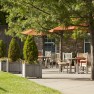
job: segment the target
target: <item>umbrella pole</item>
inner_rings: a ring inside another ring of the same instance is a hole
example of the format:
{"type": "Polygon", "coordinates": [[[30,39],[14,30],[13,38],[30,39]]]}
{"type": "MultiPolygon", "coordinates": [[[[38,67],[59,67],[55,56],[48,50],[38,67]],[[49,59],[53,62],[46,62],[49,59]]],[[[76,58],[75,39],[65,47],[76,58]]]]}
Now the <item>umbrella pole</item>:
{"type": "MultiPolygon", "coordinates": [[[[43,48],[42,47],[43,51],[43,56],[46,56],[45,55],[45,43],[44,39],[45,41],[45,36],[42,36],[43,48]]],[[[43,63],[44,61],[44,57],[43,58],[43,63]]]]}
{"type": "MultiPolygon", "coordinates": [[[[59,47],[60,59],[61,63],[63,60],[63,54],[62,53],[63,49],[62,48],[63,44],[62,40],[63,42],[63,33],[61,33],[60,36],[60,47],[59,47]]],[[[62,72],[62,66],[58,66],[60,67],[60,72],[62,72]]]]}
{"type": "Polygon", "coordinates": [[[60,60],[63,61],[63,53],[62,55],[63,49],[62,50],[63,46],[62,48],[63,45],[63,33],[61,33],[60,38],[60,60]]]}

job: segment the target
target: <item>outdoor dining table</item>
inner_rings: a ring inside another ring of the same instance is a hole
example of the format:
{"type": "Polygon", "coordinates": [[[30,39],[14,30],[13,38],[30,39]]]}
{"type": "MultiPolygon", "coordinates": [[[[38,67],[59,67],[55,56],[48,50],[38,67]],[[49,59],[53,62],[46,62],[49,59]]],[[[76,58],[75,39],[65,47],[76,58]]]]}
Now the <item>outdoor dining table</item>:
{"type": "MultiPolygon", "coordinates": [[[[80,60],[85,60],[87,58],[81,57],[76,57],[74,58],[69,58],[69,60],[73,60],[74,62],[75,69],[75,73],[77,73],[78,75],[79,71],[79,68],[80,60]]],[[[70,73],[71,71],[71,63],[70,65],[70,73]]]]}
{"type": "Polygon", "coordinates": [[[80,60],[85,60],[87,58],[81,57],[76,57],[74,58],[70,58],[66,59],[70,61],[68,62],[70,63],[61,61],[57,64],[59,65],[59,70],[61,73],[63,69],[61,69],[65,66],[67,66],[67,73],[71,73],[72,73],[72,61],[74,61],[74,73],[77,73],[78,75],[79,71],[80,60]],[[69,72],[68,71],[68,65],[69,67],[69,72]]]}
{"type": "Polygon", "coordinates": [[[48,56],[38,56],[38,59],[43,59],[44,61],[52,57],[48,56]]]}

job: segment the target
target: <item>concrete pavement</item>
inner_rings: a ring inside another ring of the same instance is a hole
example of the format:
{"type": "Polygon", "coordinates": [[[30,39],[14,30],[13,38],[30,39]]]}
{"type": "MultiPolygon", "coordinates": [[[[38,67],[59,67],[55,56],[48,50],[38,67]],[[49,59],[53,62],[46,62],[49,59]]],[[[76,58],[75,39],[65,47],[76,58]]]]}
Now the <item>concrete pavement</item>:
{"type": "Polygon", "coordinates": [[[66,72],[62,73],[57,72],[59,71],[59,70],[55,68],[51,69],[43,69],[42,79],[28,79],[42,85],[50,87],[54,89],[56,89],[60,91],[64,94],[94,94],[94,81],[91,81],[90,78],[90,74],[67,74],[66,72]]]}

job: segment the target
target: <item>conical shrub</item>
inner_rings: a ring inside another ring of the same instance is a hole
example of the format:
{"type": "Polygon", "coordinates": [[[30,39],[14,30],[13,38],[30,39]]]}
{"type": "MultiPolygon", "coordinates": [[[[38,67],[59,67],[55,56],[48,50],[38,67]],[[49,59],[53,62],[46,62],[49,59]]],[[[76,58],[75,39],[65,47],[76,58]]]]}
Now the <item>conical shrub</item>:
{"type": "Polygon", "coordinates": [[[23,54],[24,58],[27,62],[32,64],[33,62],[34,64],[34,60],[35,62],[38,58],[38,50],[35,42],[32,36],[28,36],[24,44],[23,50],[23,54]]]}
{"type": "Polygon", "coordinates": [[[0,40],[0,58],[7,56],[6,55],[6,44],[2,41],[4,40],[0,40]]]}
{"type": "Polygon", "coordinates": [[[10,44],[9,45],[8,54],[8,58],[12,61],[17,61],[20,57],[20,48],[18,44],[16,39],[14,38],[12,38],[10,44]]]}

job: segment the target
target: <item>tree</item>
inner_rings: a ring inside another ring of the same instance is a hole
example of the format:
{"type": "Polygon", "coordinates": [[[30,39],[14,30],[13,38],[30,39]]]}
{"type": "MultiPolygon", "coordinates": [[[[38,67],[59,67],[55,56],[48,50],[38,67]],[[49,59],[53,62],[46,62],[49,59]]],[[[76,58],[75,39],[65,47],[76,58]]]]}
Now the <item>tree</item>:
{"type": "MultiPolygon", "coordinates": [[[[48,30],[47,26],[48,28],[50,25],[48,27],[48,24],[46,24],[45,25],[45,20],[46,22],[47,23],[49,23],[49,20],[48,22],[46,16],[47,17],[48,16],[43,15],[43,16],[40,15],[40,11],[36,11],[38,10],[35,8],[32,7],[34,6],[31,6],[33,2],[33,0],[25,0],[21,1],[23,0],[18,0],[16,3],[15,0],[1,0],[1,2],[2,10],[0,11],[3,11],[7,13],[7,17],[6,20],[8,24],[8,30],[7,34],[13,37],[16,36],[20,38],[23,38],[23,35],[19,32],[21,32],[26,29],[32,28],[36,28],[38,31],[42,31],[46,29],[48,30]],[[40,20],[43,20],[43,22],[40,22],[40,20]],[[25,6],[22,6],[23,5],[25,6]]],[[[52,24],[51,21],[50,24],[52,24]]]]}
{"type": "Polygon", "coordinates": [[[91,55],[92,59],[91,60],[92,68],[91,79],[94,80],[94,29],[93,31],[94,23],[94,4],[94,0],[18,0],[16,3],[15,0],[0,0],[2,1],[1,4],[3,7],[4,11],[5,11],[9,14],[7,19],[8,25],[10,29],[9,31],[11,32],[11,30],[15,32],[16,32],[17,36],[20,29],[29,28],[34,28],[34,27],[38,29],[39,30],[44,29],[48,30],[48,29],[58,25],[65,24],[65,26],[70,26],[68,25],[75,26],[79,26],[81,30],[83,27],[84,29],[87,28],[87,29],[90,33],[91,37],[91,55]],[[17,28],[15,27],[19,27],[18,30],[16,30],[17,28]]]}
{"type": "Polygon", "coordinates": [[[6,55],[6,44],[2,41],[4,40],[0,40],[0,58],[7,56],[6,55]]]}
{"type": "Polygon", "coordinates": [[[34,60],[35,62],[38,58],[38,50],[35,42],[32,36],[28,36],[24,44],[23,51],[24,58],[27,62],[32,64],[33,62],[34,64],[34,60]]]}
{"type": "Polygon", "coordinates": [[[10,60],[11,61],[17,61],[20,57],[20,49],[18,44],[15,38],[12,38],[9,45],[8,53],[8,57],[10,60]]]}

